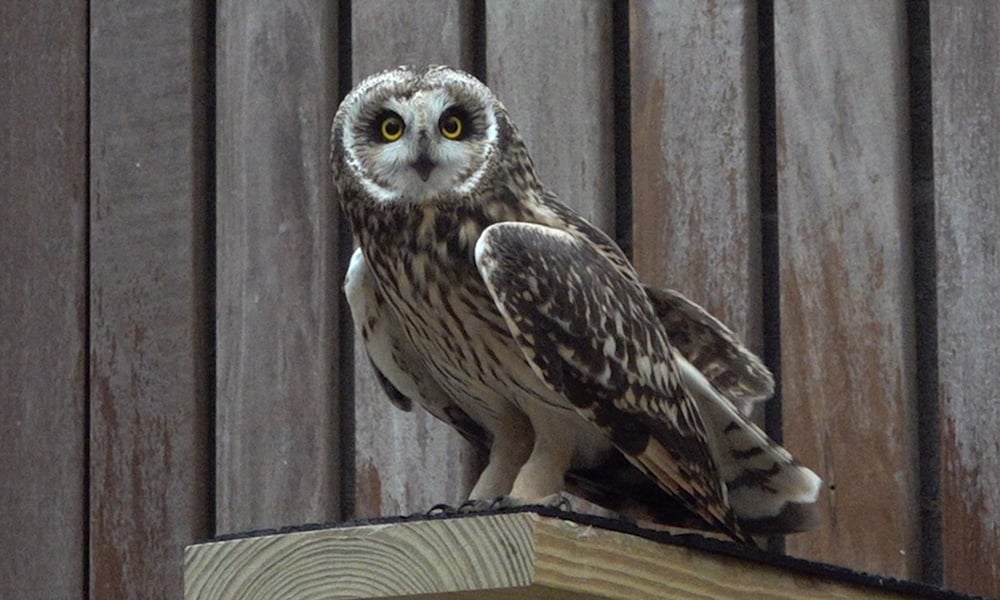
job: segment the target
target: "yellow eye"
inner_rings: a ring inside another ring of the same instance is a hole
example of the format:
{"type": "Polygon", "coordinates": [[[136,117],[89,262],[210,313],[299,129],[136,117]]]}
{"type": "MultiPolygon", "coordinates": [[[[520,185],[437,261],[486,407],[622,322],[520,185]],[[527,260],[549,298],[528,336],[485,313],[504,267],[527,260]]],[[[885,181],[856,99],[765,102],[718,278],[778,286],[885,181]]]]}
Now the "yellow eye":
{"type": "Polygon", "coordinates": [[[439,125],[440,130],[443,136],[451,140],[458,140],[462,135],[464,130],[462,121],[458,116],[452,115],[443,116],[439,125]]]}
{"type": "Polygon", "coordinates": [[[379,130],[384,141],[389,142],[393,142],[398,140],[402,137],[405,127],[401,118],[395,115],[389,115],[381,123],[379,130]]]}

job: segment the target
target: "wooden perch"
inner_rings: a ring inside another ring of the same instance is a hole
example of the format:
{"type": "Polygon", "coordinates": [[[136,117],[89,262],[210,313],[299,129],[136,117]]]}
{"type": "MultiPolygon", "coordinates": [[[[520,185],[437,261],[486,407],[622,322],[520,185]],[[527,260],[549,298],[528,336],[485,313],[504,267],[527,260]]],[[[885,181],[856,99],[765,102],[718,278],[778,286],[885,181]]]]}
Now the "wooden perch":
{"type": "Polygon", "coordinates": [[[836,599],[915,598],[901,591],[865,585],[862,581],[844,582],[827,576],[645,538],[584,523],[527,512],[387,523],[249,537],[188,546],[185,556],[185,599],[190,600],[295,598],[300,599],[394,598],[403,597],[500,600],[506,599],[529,600],[679,598],[836,599]]]}

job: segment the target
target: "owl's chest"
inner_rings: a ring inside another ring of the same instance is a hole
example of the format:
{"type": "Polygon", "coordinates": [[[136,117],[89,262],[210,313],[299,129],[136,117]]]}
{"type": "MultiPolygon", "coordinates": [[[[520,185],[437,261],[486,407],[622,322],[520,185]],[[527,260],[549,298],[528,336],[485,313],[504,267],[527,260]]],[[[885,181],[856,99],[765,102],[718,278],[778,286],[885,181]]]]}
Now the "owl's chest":
{"type": "Polygon", "coordinates": [[[477,304],[488,299],[488,293],[480,277],[474,261],[474,247],[486,225],[475,220],[463,219],[456,215],[438,215],[426,211],[408,215],[404,218],[384,219],[370,223],[359,235],[363,251],[381,290],[394,308],[399,311],[413,310],[443,309],[459,299],[451,297],[456,294],[477,304]]]}
{"type": "Polygon", "coordinates": [[[533,397],[545,393],[543,384],[531,370],[482,280],[474,261],[473,249],[481,229],[470,228],[451,238],[415,241],[404,236],[361,239],[367,262],[384,299],[415,348],[423,355],[429,368],[442,386],[458,399],[479,403],[500,397],[517,402],[519,398],[510,398],[512,389],[521,389],[533,397]]]}
{"type": "Polygon", "coordinates": [[[509,331],[476,267],[470,250],[461,247],[455,252],[449,251],[445,244],[438,247],[417,249],[398,243],[378,246],[365,253],[383,297],[415,346],[439,362],[461,362],[470,355],[479,353],[486,335],[493,341],[492,345],[515,347],[509,331]]]}

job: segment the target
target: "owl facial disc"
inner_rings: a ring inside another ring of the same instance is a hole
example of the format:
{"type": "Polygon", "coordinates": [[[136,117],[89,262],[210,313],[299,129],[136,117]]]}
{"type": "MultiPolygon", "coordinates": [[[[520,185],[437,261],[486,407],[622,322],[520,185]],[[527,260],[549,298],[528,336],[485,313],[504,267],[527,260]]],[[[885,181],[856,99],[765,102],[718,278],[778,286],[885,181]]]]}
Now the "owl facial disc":
{"type": "Polygon", "coordinates": [[[473,77],[453,71],[415,71],[403,69],[377,75],[364,82],[344,101],[341,134],[346,165],[373,199],[386,202],[401,201],[424,202],[467,193],[473,189],[490,166],[497,136],[496,101],[489,89],[473,77]]]}

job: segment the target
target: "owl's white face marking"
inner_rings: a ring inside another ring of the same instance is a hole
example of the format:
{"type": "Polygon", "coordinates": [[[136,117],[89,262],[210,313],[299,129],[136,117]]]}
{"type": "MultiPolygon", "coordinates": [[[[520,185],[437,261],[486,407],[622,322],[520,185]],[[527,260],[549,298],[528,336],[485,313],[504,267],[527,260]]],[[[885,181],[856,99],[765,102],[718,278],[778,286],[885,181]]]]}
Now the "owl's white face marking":
{"type": "Polygon", "coordinates": [[[498,130],[495,112],[496,100],[486,87],[470,76],[449,70],[437,71],[433,69],[424,74],[412,71],[396,71],[375,76],[362,84],[344,101],[340,125],[346,167],[371,197],[381,202],[404,201],[427,201],[449,194],[465,195],[473,190],[489,167],[494,153],[498,130]]]}

